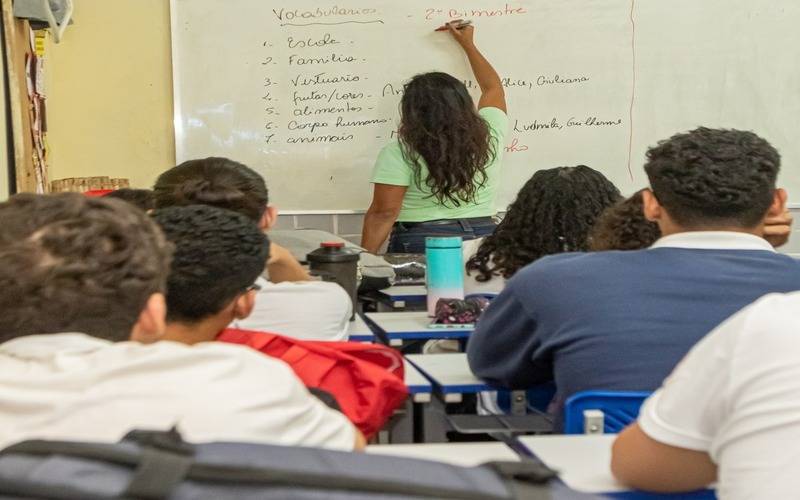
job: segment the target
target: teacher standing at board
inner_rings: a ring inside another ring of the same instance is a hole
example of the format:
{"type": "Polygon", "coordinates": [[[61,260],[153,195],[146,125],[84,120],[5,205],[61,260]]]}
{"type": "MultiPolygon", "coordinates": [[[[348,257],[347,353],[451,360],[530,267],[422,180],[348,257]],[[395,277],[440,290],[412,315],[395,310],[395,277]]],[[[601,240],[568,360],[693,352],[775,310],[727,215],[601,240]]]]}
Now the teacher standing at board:
{"type": "Polygon", "coordinates": [[[396,140],[384,147],[378,156],[371,181],[374,185],[373,201],[365,216],[361,244],[368,252],[377,253],[390,233],[388,253],[424,253],[427,236],[461,236],[465,239],[480,238],[492,233],[495,227],[495,197],[499,181],[504,141],[508,125],[504,90],[498,74],[473,43],[474,28],[451,22],[446,25],[451,35],[464,50],[481,91],[477,109],[464,84],[449,74],[437,72],[416,75],[405,85],[401,105],[401,120],[396,140]]]}

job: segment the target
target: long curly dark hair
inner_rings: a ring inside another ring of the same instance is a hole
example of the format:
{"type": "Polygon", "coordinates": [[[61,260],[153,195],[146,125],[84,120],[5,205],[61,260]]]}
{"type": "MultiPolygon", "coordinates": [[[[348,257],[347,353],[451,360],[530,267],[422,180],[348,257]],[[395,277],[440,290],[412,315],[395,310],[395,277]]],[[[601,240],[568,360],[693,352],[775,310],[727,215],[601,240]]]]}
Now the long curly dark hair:
{"type": "Polygon", "coordinates": [[[449,74],[438,72],[416,75],[405,86],[401,106],[401,121],[398,132],[403,157],[414,168],[416,186],[422,186],[421,172],[423,159],[427,166],[428,176],[424,181],[438,202],[444,204],[448,202],[456,207],[474,200],[478,189],[487,181],[486,168],[496,155],[498,145],[493,143],[488,125],[477,112],[473,101],[464,84],[449,74]]]}
{"type": "Polygon", "coordinates": [[[474,256],[469,259],[466,265],[467,271],[477,271],[476,281],[487,282],[494,276],[511,277],[521,268],[544,256],[557,253],[588,250],[588,235],[599,215],[607,208],[622,198],[618,189],[602,173],[583,165],[573,167],[561,167],[537,171],[526,183],[493,234],[485,239],[474,256]]]}
{"type": "Polygon", "coordinates": [[[591,251],[622,250],[637,250],[647,248],[660,238],[661,234],[659,227],[655,222],[648,221],[644,216],[642,190],[606,209],[597,219],[589,237],[589,246],[591,251]]]}

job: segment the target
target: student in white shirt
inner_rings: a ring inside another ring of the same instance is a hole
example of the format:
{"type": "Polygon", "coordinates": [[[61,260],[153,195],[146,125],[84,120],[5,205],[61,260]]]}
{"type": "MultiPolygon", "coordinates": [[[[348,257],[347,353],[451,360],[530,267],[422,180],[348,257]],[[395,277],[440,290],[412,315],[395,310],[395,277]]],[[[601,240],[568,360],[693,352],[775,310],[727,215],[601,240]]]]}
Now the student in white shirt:
{"type": "Polygon", "coordinates": [[[156,226],[143,212],[122,201],[67,194],[49,196],[21,194],[0,205],[0,385],[0,447],[29,438],[116,441],[133,429],[165,430],[175,426],[191,441],[242,441],[327,447],[347,450],[363,446],[363,438],[342,414],[329,409],[309,394],[287,365],[244,347],[217,343],[204,343],[193,347],[162,340],[165,326],[164,288],[172,249],[156,226]]]}
{"type": "Polygon", "coordinates": [[[800,487],[798,468],[800,461],[800,292],[768,295],[725,321],[692,349],[659,389],[644,404],[638,422],[620,434],[613,448],[612,471],[621,481],[639,489],[662,492],[674,492],[695,490],[717,481],[717,495],[720,500],[788,499],[797,498],[800,487]]]}
{"type": "Polygon", "coordinates": [[[265,266],[271,244],[266,235],[245,216],[238,213],[206,205],[189,205],[157,209],[151,215],[174,248],[167,281],[165,339],[192,345],[213,340],[234,321],[246,318],[256,305],[258,287],[256,281],[265,266]]]}
{"type": "Polygon", "coordinates": [[[506,280],[511,278],[518,270],[546,255],[587,250],[587,237],[596,219],[605,209],[621,199],[618,189],[601,173],[586,166],[581,165],[574,167],[561,167],[537,171],[526,183],[493,234],[487,237],[464,242],[463,251],[466,264],[465,293],[498,294],[504,289],[506,280]]]}
{"type": "MultiPolygon", "coordinates": [[[[311,280],[310,275],[285,248],[272,244],[264,278],[256,281],[260,288],[253,311],[249,318],[235,323],[238,328],[277,333],[307,340],[346,340],[349,321],[352,314],[352,302],[342,287],[334,283],[311,280]]],[[[161,208],[178,205],[205,204],[241,213],[257,223],[262,230],[267,231],[277,222],[277,209],[268,204],[268,191],[263,178],[256,172],[244,165],[225,158],[207,158],[185,162],[161,174],[155,183],[154,192],[156,207],[161,208]]]]}

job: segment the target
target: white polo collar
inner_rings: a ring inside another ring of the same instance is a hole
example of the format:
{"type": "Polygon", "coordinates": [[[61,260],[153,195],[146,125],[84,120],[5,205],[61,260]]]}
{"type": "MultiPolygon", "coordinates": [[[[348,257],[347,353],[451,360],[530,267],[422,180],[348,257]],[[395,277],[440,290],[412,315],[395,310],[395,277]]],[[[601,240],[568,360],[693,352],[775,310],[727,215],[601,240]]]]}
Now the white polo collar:
{"type": "Polygon", "coordinates": [[[761,250],[775,252],[771,244],[764,239],[752,234],[727,231],[694,231],[679,233],[663,237],[658,240],[649,248],[662,248],[705,249],[716,250],[761,250]]]}

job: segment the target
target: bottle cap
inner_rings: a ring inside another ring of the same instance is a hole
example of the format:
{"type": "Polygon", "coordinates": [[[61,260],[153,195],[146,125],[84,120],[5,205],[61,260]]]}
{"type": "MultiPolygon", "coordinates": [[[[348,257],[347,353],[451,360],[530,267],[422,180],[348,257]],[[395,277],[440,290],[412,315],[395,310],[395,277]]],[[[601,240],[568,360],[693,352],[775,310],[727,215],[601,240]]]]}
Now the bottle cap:
{"type": "Polygon", "coordinates": [[[462,238],[460,237],[426,237],[426,248],[461,248],[463,243],[462,238]]]}

